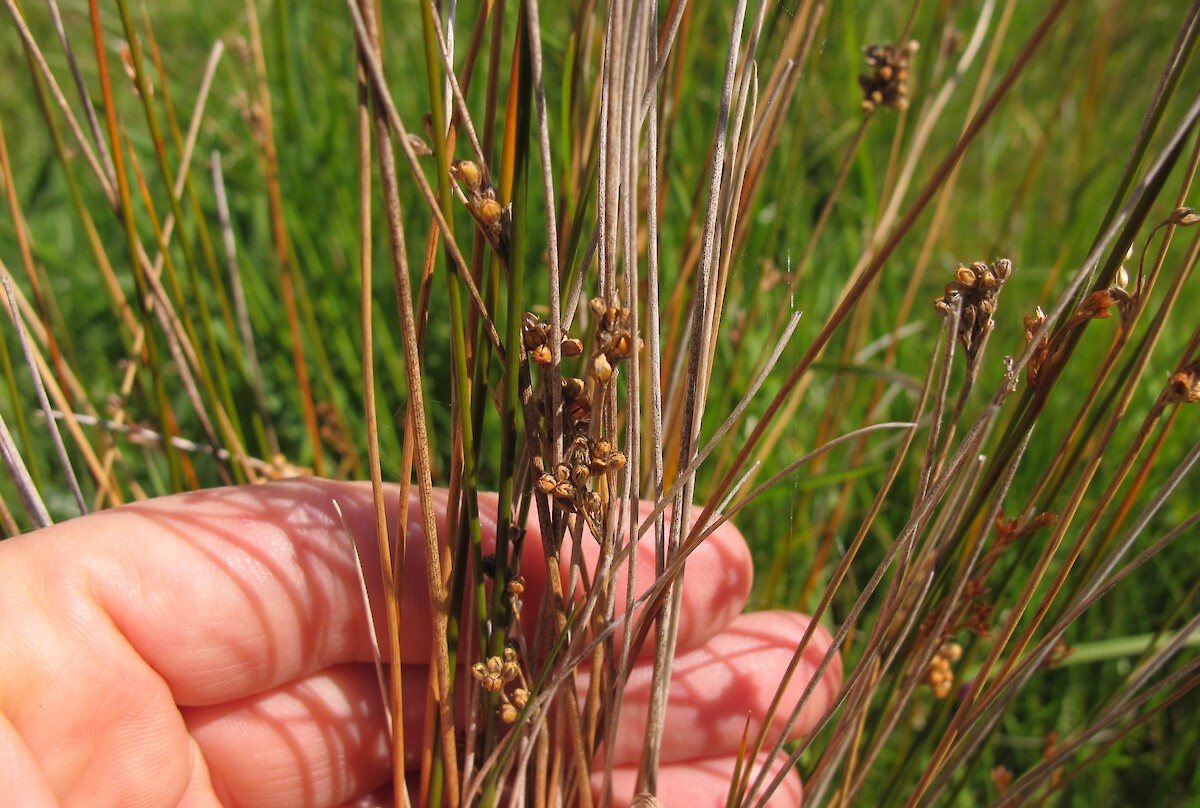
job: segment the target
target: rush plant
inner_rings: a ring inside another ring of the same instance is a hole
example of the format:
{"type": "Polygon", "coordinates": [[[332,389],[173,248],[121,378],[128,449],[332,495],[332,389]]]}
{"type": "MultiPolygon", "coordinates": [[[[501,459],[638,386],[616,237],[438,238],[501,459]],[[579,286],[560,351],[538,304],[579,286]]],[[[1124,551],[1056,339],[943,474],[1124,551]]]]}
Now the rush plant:
{"type": "MultiPolygon", "coordinates": [[[[395,801],[456,805],[630,804],[610,777],[631,659],[651,647],[655,666],[635,800],[672,805],[655,787],[688,556],[730,518],[748,535],[760,573],[754,602],[813,615],[767,714],[749,716],[726,805],[764,805],[795,766],[811,805],[901,805],[1178,800],[1195,791],[1200,569],[1182,539],[1194,538],[1200,355],[1192,183],[1200,157],[1195,57],[1200,4],[1075,0],[832,4],[817,0],[546,5],[535,0],[302,3],[5,3],[0,155],[8,216],[0,225],[6,315],[0,521],[7,534],[169,491],[312,474],[372,481],[386,595],[381,657],[400,658],[400,585],[428,593],[434,641],[421,768],[405,772],[402,721],[394,719],[395,801]],[[845,675],[821,720],[798,740],[767,728],[794,725],[827,670],[844,664],[845,675]],[[424,524],[427,580],[406,581],[401,566],[409,510],[424,524]],[[484,547],[480,504],[496,491],[496,542],[484,547]],[[531,566],[550,583],[544,600],[521,608],[531,566]],[[384,481],[400,485],[400,520],[386,518],[384,481]],[[635,569],[636,544],[654,543],[654,569],[635,569]],[[541,554],[522,552],[529,524],[543,537],[541,554]]],[[[380,711],[400,712],[401,666],[384,666],[380,711]]]]}

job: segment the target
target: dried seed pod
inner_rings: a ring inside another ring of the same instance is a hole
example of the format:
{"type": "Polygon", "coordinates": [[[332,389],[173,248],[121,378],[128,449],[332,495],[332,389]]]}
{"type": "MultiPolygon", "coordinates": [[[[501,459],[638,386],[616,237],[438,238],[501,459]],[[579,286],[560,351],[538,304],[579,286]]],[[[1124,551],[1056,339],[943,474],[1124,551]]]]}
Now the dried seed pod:
{"type": "Polygon", "coordinates": [[[500,224],[505,209],[494,198],[488,197],[484,197],[477,204],[474,211],[476,216],[482,223],[490,228],[500,224]]]}
{"type": "Polygon", "coordinates": [[[548,328],[542,324],[539,318],[533,312],[527,312],[523,315],[522,328],[522,338],[524,346],[529,350],[545,344],[546,340],[546,335],[548,328]]]}
{"type": "Polygon", "coordinates": [[[564,411],[571,420],[577,423],[585,422],[590,418],[591,410],[591,403],[585,399],[581,398],[580,399],[568,402],[564,407],[564,411]]]}
{"type": "Polygon", "coordinates": [[[606,470],[611,471],[617,471],[623,468],[626,464],[626,457],[622,452],[614,451],[609,454],[606,460],[606,470]]]}
{"type": "Polygon", "coordinates": [[[1192,208],[1186,206],[1175,209],[1167,219],[1173,225],[1186,227],[1194,225],[1200,222],[1200,215],[1197,215],[1192,208]]]}
{"type": "Polygon", "coordinates": [[[501,721],[507,724],[511,724],[515,722],[519,716],[519,710],[512,703],[506,702],[500,705],[499,714],[501,721]]]}
{"type": "Polygon", "coordinates": [[[583,499],[583,503],[585,511],[592,516],[599,514],[602,509],[603,505],[599,495],[592,491],[586,491],[583,499]]]}
{"type": "Polygon", "coordinates": [[[565,400],[574,401],[583,397],[585,390],[585,384],[583,379],[571,377],[564,377],[562,380],[562,391],[565,400]]]}
{"type": "Polygon", "coordinates": [[[450,171],[451,175],[465,186],[471,194],[479,193],[483,185],[483,172],[479,165],[469,160],[456,160],[451,164],[450,171]]]}
{"type": "Polygon", "coordinates": [[[580,464],[574,467],[572,471],[572,482],[576,487],[581,489],[585,488],[591,475],[588,465],[580,464]]]}
{"type": "Polygon", "coordinates": [[[526,583],[523,576],[518,575],[509,579],[506,584],[506,591],[511,595],[518,596],[524,593],[526,587],[526,583]]]}
{"type": "Polygon", "coordinates": [[[543,344],[536,347],[531,352],[530,357],[535,364],[542,365],[549,365],[552,361],[552,353],[549,347],[543,344]]]}
{"type": "Polygon", "coordinates": [[[424,140],[414,133],[407,134],[407,140],[415,155],[421,157],[432,155],[433,151],[424,140]]]}
{"type": "Polygon", "coordinates": [[[592,375],[599,383],[606,383],[611,380],[614,373],[612,365],[604,354],[598,354],[592,361],[592,375]]]}
{"type": "Polygon", "coordinates": [[[543,493],[549,495],[553,494],[557,483],[556,478],[548,473],[544,473],[536,480],[536,487],[543,493]]]}
{"type": "Polygon", "coordinates": [[[1170,376],[1164,395],[1167,402],[1176,404],[1191,403],[1200,403],[1200,358],[1188,364],[1181,370],[1170,376]]]}
{"type": "Polygon", "coordinates": [[[580,356],[583,352],[584,346],[581,340],[564,336],[561,345],[561,350],[562,356],[570,358],[580,356]]]}

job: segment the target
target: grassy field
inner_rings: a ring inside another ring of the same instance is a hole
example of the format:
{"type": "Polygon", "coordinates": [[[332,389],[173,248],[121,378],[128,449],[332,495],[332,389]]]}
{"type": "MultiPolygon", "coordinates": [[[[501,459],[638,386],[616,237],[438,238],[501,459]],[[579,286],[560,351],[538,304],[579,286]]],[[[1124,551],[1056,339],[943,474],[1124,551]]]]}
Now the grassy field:
{"type": "MultiPolygon", "coordinates": [[[[519,65],[517,3],[494,25],[473,3],[456,10],[454,62],[465,98],[503,202],[505,170],[532,163],[524,204],[519,170],[507,245],[490,244],[451,186],[444,141],[444,76],[418,3],[382,8],[383,62],[398,117],[436,153],[420,159],[507,351],[493,352],[403,157],[400,192],[413,287],[428,304],[419,356],[434,484],[510,492],[514,512],[536,507],[529,419],[515,401],[520,313],[571,318],[584,341],[596,326],[588,298],[624,305],[639,295],[640,390],[597,382],[587,392],[638,472],[620,492],[655,492],[652,387],[662,388],[666,484],[693,453],[683,409],[689,391],[700,392],[700,445],[719,430],[752,385],[792,314],[803,313],[756,394],[694,475],[695,502],[719,504],[747,472],[732,501],[759,568],[754,605],[821,610],[825,625],[845,628],[847,670],[882,669],[797,756],[817,802],[878,805],[1003,803],[1006,771],[1031,789],[1015,798],[1074,805],[1187,804],[1197,791],[1197,586],[1194,449],[1199,370],[1195,228],[1185,212],[1199,155],[1196,3],[1107,1],[836,4],[791,0],[765,6],[752,69],[744,60],[760,18],[748,9],[716,204],[709,187],[734,4],[701,1],[686,8],[649,108],[656,127],[634,126],[633,209],[619,208],[614,167],[597,158],[614,97],[631,104],[654,57],[617,72],[630,86],[601,91],[606,11],[584,2],[540,10],[552,205],[545,205],[537,114],[523,133],[519,120],[534,84],[519,65]],[[935,309],[960,265],[1005,259],[1014,267],[994,305],[979,279],[956,287],[981,329],[948,360],[946,322],[935,309]],[[908,103],[863,112],[864,46],[912,40],[908,103]],[[1077,597],[1177,527],[1182,532],[1066,626],[1051,665],[1026,656],[1077,597]],[[867,424],[912,422],[841,443],[749,500],[748,493],[806,453],[867,424]],[[939,694],[926,674],[948,641],[962,646],[952,690],[939,694]],[[948,725],[987,726],[977,747],[952,741],[948,725]],[[710,311],[692,314],[699,276],[711,271],[710,311]],[[463,469],[463,410],[476,419],[463,469]],[[660,317],[660,350],[648,335],[650,316],[660,317]],[[1162,398],[1169,376],[1189,395],[1162,398]],[[556,243],[547,238],[546,209],[556,212],[556,243]],[[1040,305],[1051,317],[1044,331],[1030,318],[1040,305]],[[706,234],[716,243],[711,268],[703,258],[706,234]],[[580,305],[565,305],[582,274],[580,305]]],[[[98,16],[109,83],[103,81],[86,4],[62,4],[61,15],[97,118],[98,146],[46,7],[10,4],[0,41],[0,116],[8,216],[0,217],[0,261],[28,305],[23,316],[61,409],[90,417],[64,439],[88,509],[184,489],[307,471],[342,478],[370,477],[371,416],[364,401],[360,263],[365,239],[377,264],[369,280],[379,463],[386,481],[411,477],[403,444],[412,401],[378,165],[369,201],[376,226],[365,238],[360,223],[355,29],[343,4],[259,3],[255,25],[240,2],[193,4],[105,4],[98,16]],[[162,265],[163,308],[140,305],[168,215],[183,218],[162,265]],[[85,151],[49,91],[36,60],[44,59],[82,131],[85,151]],[[130,197],[107,196],[104,164],[118,148],[130,197]],[[174,206],[169,193],[194,124],[186,187],[174,206]],[[31,62],[15,23],[19,14],[39,50],[31,62]],[[129,23],[138,33],[145,65],[128,58],[129,23]],[[165,448],[150,432],[189,441],[165,448]],[[218,205],[218,162],[228,211],[218,205]]],[[[0,475],[6,533],[32,526],[18,491],[36,488],[56,521],[79,513],[10,318],[5,318],[3,415],[28,468],[28,481],[0,475]]],[[[583,360],[568,359],[535,380],[589,374],[583,360]]],[[[675,4],[662,4],[657,24],[641,23],[663,45],[675,4]]],[[[454,158],[473,154],[456,117],[454,158]]]]}

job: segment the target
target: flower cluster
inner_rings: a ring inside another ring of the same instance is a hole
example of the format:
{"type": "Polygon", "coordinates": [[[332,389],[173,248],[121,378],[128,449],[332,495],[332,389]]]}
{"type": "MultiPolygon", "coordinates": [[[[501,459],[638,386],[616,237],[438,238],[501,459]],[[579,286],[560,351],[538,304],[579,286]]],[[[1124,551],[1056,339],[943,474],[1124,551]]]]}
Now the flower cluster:
{"type": "Polygon", "coordinates": [[[953,302],[961,299],[961,309],[957,337],[967,355],[969,363],[973,364],[985,338],[995,324],[991,317],[995,310],[998,293],[1012,272],[1012,262],[1007,259],[1001,259],[990,265],[980,262],[973,263],[969,266],[960,265],[955,272],[954,280],[946,285],[943,297],[936,301],[935,308],[943,317],[950,316],[953,302]]]}
{"type": "Polygon", "coordinates": [[[931,688],[936,698],[945,698],[951,691],[954,681],[953,664],[961,659],[963,651],[960,645],[954,642],[947,642],[942,645],[931,660],[926,672],[925,681],[931,688]]]}
{"type": "Polygon", "coordinates": [[[547,472],[541,474],[536,483],[539,490],[552,497],[556,506],[569,513],[580,512],[595,515],[601,510],[602,503],[599,497],[589,486],[592,478],[623,468],[626,462],[625,454],[612,449],[608,440],[594,440],[586,436],[581,435],[574,438],[569,447],[563,462],[557,465],[553,473],[547,472]]]}
{"type": "Polygon", "coordinates": [[[507,255],[507,251],[511,218],[511,206],[502,206],[497,199],[495,189],[485,176],[483,171],[477,163],[467,160],[455,160],[450,167],[450,173],[465,189],[466,202],[468,210],[476,220],[480,228],[498,254],[503,257],[507,255]]]}
{"type": "Polygon", "coordinates": [[[862,106],[865,112],[870,113],[883,106],[902,111],[909,107],[909,66],[912,55],[918,50],[919,44],[915,39],[903,44],[868,45],[864,50],[864,58],[872,72],[859,75],[859,83],[863,93],[862,106]]]}
{"type": "Polygon", "coordinates": [[[515,722],[520,712],[528,702],[531,693],[525,685],[525,679],[517,658],[517,652],[512,647],[506,647],[502,656],[493,656],[482,662],[475,663],[472,668],[472,674],[486,692],[498,694],[500,698],[499,716],[506,724],[515,722]],[[514,682],[519,684],[508,693],[506,686],[514,682]]]}

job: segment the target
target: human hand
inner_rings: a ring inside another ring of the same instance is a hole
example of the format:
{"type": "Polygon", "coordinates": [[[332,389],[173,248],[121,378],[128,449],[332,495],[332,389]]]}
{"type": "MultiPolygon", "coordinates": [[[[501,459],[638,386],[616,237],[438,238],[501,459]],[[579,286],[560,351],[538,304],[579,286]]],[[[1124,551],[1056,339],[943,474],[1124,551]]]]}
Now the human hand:
{"type": "MultiPolygon", "coordinates": [[[[147,501],[84,517],[0,543],[0,794],[13,806],[337,805],[382,791],[392,776],[388,741],[355,563],[332,502],[338,501],[361,552],[379,627],[384,625],[369,487],[308,479],[260,486],[206,490],[147,501]]],[[[715,532],[689,559],[658,791],[665,805],[722,806],[747,715],[760,722],[807,621],[793,612],[742,614],[752,575],[749,551],[730,525],[715,532]]],[[[431,636],[425,584],[408,584],[403,594],[401,652],[404,666],[406,749],[418,749],[431,636]]],[[[615,753],[614,794],[627,801],[636,776],[650,676],[648,659],[634,668],[627,687],[615,753]]],[[[526,602],[537,604],[545,580],[536,524],[525,539],[526,602]]],[[[836,660],[818,687],[794,732],[810,729],[836,692],[841,670],[836,660]]],[[[794,705],[828,646],[829,636],[818,630],[787,693],[794,705]]],[[[410,508],[406,581],[425,581],[419,510],[410,508]]],[[[486,543],[494,541],[495,498],[480,502],[486,543]]],[[[800,783],[793,774],[776,798],[781,805],[798,803],[800,783]]],[[[639,568],[652,570],[651,549],[646,542],[639,568]]],[[[390,488],[389,523],[395,524],[396,491],[390,488]]]]}

